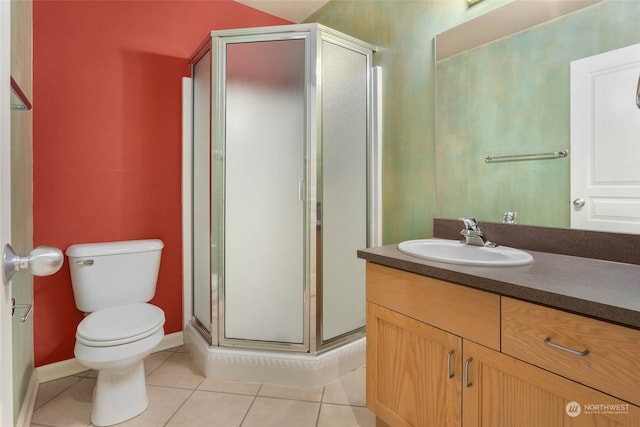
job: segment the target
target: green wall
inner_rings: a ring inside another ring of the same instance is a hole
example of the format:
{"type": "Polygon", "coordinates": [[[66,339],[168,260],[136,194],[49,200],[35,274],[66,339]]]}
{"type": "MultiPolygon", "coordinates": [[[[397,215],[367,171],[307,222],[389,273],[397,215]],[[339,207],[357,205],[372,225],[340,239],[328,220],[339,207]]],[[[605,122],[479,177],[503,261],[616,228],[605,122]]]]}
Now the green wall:
{"type": "Polygon", "coordinates": [[[640,2],[615,0],[598,4],[546,24],[439,62],[437,66],[437,140],[437,216],[448,218],[473,215],[486,221],[500,222],[505,211],[518,211],[518,224],[569,227],[571,211],[570,196],[570,158],[485,164],[485,156],[552,152],[570,148],[570,62],[579,59],[640,42],[640,2]]]}
{"type": "Polygon", "coordinates": [[[393,243],[408,239],[432,236],[432,221],[436,211],[435,140],[435,80],[433,38],[438,33],[498,5],[504,1],[487,1],[467,9],[465,0],[418,1],[398,0],[333,0],[305,21],[323,24],[378,46],[379,50],[374,56],[374,64],[383,67],[383,243],[393,243]]]}
{"type": "MultiPolygon", "coordinates": [[[[458,217],[463,212],[483,218],[484,212],[476,209],[476,203],[482,202],[487,186],[490,194],[497,193],[498,182],[472,187],[484,170],[472,171],[484,166],[485,147],[464,145],[482,128],[501,136],[491,140],[505,144],[521,145],[522,139],[514,137],[505,138],[505,130],[518,122],[511,121],[508,127],[502,117],[497,123],[474,117],[474,126],[466,126],[472,137],[466,135],[443,152],[436,145],[435,69],[433,39],[436,34],[508,2],[504,0],[486,0],[468,9],[465,0],[333,0],[309,18],[306,22],[318,22],[378,46],[380,50],[374,56],[374,64],[383,67],[383,243],[388,244],[408,239],[431,237],[433,216],[458,217]],[[460,199],[473,200],[470,208],[457,204],[460,199]],[[437,198],[449,207],[451,211],[437,208],[437,198]],[[465,165],[472,163],[471,173],[465,165]]],[[[606,7],[616,9],[621,21],[611,22],[609,17],[595,16],[598,26],[584,34],[585,22],[579,29],[565,30],[579,39],[586,38],[588,44],[600,45],[599,37],[611,26],[616,33],[637,34],[638,13],[637,0],[608,0],[606,7]]],[[[511,187],[508,192],[520,192],[528,198],[544,201],[535,208],[545,212],[549,210],[543,197],[550,186],[524,192],[535,177],[545,174],[539,164],[525,174],[513,177],[508,173],[502,173],[511,187]]],[[[562,123],[543,123],[547,115],[537,120],[538,128],[552,127],[563,134],[562,141],[554,141],[553,147],[566,145],[568,130],[562,123]]],[[[510,69],[514,66],[506,57],[502,61],[476,72],[476,76],[484,76],[510,69]]],[[[485,100],[475,98],[473,102],[481,102],[480,110],[494,103],[496,94],[490,92],[485,100]]],[[[506,202],[495,202],[496,211],[520,209],[506,202]]],[[[564,181],[563,186],[567,188],[568,175],[566,171],[554,171],[556,178],[564,181]]],[[[568,112],[568,100],[564,99],[552,108],[566,109],[565,116],[568,112]]],[[[465,117],[453,106],[449,106],[451,115],[465,117]]],[[[542,135],[538,138],[551,139],[545,133],[548,129],[536,129],[542,135]]],[[[500,221],[492,211],[487,220],[500,221]]],[[[522,99],[519,108],[526,109],[526,99],[522,99]]],[[[458,69],[458,73],[470,74],[470,70],[458,69]]],[[[557,44],[559,39],[550,38],[548,43],[557,44]]],[[[535,209],[528,206],[522,212],[535,209]]],[[[439,98],[446,95],[440,91],[439,98]]]]}

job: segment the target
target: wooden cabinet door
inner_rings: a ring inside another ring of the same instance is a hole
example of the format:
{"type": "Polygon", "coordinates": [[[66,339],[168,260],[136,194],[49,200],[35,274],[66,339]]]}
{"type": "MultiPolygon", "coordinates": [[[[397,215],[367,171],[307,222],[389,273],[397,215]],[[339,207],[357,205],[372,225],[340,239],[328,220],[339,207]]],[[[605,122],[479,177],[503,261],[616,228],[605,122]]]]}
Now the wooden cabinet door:
{"type": "Polygon", "coordinates": [[[506,355],[468,341],[464,341],[464,367],[468,365],[463,380],[463,417],[464,427],[578,427],[631,427],[640,425],[640,408],[506,355]]]}
{"type": "Polygon", "coordinates": [[[373,303],[367,303],[367,405],[381,421],[392,427],[452,427],[461,426],[461,395],[462,339],[458,337],[373,303]]]}

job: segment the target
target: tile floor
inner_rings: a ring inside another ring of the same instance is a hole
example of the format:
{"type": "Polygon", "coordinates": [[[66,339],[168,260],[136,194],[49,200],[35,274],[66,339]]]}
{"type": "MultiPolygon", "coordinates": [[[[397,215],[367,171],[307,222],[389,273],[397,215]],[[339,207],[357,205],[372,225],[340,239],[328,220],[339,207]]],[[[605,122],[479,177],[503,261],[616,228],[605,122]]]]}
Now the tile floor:
{"type": "MultiPolygon", "coordinates": [[[[143,414],[117,426],[218,427],[375,427],[375,417],[365,406],[365,368],[354,371],[320,388],[305,388],[207,379],[196,373],[189,355],[180,347],[151,354],[145,361],[149,399],[149,406],[143,414]]],[[[90,427],[90,412],[93,388],[95,384],[96,372],[88,371],[80,374],[40,384],[31,427],[90,427]]]]}

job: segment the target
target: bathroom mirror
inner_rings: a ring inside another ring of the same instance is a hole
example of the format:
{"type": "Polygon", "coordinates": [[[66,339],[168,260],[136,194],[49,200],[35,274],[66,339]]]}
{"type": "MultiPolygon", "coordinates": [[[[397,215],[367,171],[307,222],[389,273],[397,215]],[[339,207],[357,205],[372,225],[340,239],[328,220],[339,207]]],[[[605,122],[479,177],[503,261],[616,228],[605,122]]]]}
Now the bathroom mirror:
{"type": "Polygon", "coordinates": [[[556,152],[570,148],[570,62],[575,60],[640,42],[637,23],[640,19],[640,10],[634,2],[623,0],[589,1],[547,1],[515,0],[436,36],[436,113],[437,217],[449,218],[473,215],[485,222],[501,222],[505,211],[517,211],[516,222],[521,224],[569,228],[572,207],[570,196],[570,162],[568,157],[488,163],[485,156],[520,155],[556,152]],[[494,30],[504,27],[505,22],[515,28],[492,34],[493,40],[479,40],[484,28],[494,30]],[[532,23],[526,20],[536,14],[530,10],[533,4],[546,8],[532,23]],[[465,46],[470,41],[478,43],[465,46]]]}

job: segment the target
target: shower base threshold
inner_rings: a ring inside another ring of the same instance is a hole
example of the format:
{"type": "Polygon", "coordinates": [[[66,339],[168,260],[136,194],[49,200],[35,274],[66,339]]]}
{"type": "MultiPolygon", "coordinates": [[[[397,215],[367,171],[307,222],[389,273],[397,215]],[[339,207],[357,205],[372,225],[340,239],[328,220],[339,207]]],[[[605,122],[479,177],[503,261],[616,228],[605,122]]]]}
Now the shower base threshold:
{"type": "Polygon", "coordinates": [[[366,338],[362,337],[354,341],[316,355],[304,353],[285,353],[263,350],[248,350],[242,349],[210,346],[190,322],[184,329],[184,345],[199,371],[207,378],[308,387],[320,387],[356,369],[365,366],[366,358],[366,338]]]}

